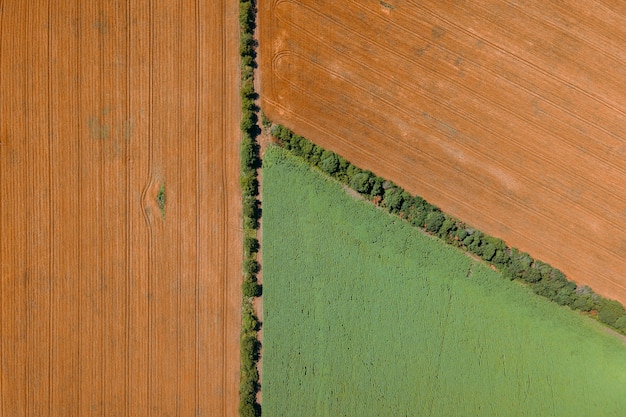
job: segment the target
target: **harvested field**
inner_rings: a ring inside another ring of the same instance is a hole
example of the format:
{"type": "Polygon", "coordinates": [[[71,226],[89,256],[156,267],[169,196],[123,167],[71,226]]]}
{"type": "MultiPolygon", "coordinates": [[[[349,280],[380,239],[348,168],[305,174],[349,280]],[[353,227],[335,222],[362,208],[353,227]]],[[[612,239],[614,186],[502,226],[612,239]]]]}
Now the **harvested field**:
{"type": "Polygon", "coordinates": [[[280,0],[260,4],[261,86],[263,111],[275,122],[281,123],[319,144],[429,200],[447,212],[559,268],[577,283],[589,285],[603,295],[626,303],[626,171],[623,161],[626,153],[626,42],[626,9],[613,1],[547,3],[531,0],[514,3],[493,0],[448,2],[401,0],[378,1],[280,0]]]}
{"type": "Polygon", "coordinates": [[[118,0],[87,2],[73,0],[28,2],[7,0],[0,3],[0,258],[1,277],[0,352],[0,416],[236,416],[238,403],[241,255],[239,168],[238,30],[236,2],[118,0]],[[162,211],[156,197],[163,190],[165,204],[162,211]]]}

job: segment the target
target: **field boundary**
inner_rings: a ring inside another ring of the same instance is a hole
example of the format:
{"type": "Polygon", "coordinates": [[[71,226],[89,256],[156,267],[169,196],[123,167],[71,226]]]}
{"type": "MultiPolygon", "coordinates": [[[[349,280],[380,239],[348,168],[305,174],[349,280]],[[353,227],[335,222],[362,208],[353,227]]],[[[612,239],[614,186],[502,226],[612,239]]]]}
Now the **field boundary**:
{"type": "Polygon", "coordinates": [[[241,62],[241,83],[240,94],[242,114],[241,125],[242,139],[240,153],[242,202],[243,228],[244,235],[243,248],[242,317],[241,343],[240,348],[241,362],[239,396],[239,416],[244,417],[261,416],[259,364],[261,351],[260,330],[262,325],[258,318],[257,305],[253,300],[261,296],[262,287],[257,278],[260,271],[260,245],[259,241],[261,210],[259,195],[260,148],[257,140],[260,130],[258,123],[258,107],[256,103],[258,96],[254,87],[257,42],[255,38],[256,18],[256,0],[240,0],[239,7],[240,40],[239,51],[241,62]]]}
{"type": "Polygon", "coordinates": [[[458,6],[429,0],[425,3],[386,1],[394,10],[377,1],[363,2],[349,1],[341,6],[327,0],[282,0],[259,4],[260,80],[261,106],[268,117],[323,146],[425,198],[449,213],[556,267],[580,285],[590,286],[600,295],[626,303],[625,209],[626,193],[621,185],[626,178],[620,159],[626,152],[624,125],[618,122],[625,111],[623,89],[619,88],[624,69],[619,40],[624,38],[625,11],[594,7],[585,12],[578,2],[547,6],[532,1],[523,10],[494,1],[458,6]],[[376,35],[384,26],[385,36],[376,35]]]}
{"type": "Polygon", "coordinates": [[[265,415],[437,415],[577,415],[581,412],[618,416],[624,408],[624,379],[619,372],[626,360],[623,342],[590,317],[577,314],[535,295],[527,286],[505,280],[483,262],[477,262],[461,251],[387,213],[385,208],[366,203],[346,192],[344,185],[280,146],[269,146],[264,154],[264,267],[267,279],[264,289],[264,359],[263,410],[265,415]],[[616,381],[602,388],[602,381],[616,381]]]}
{"type": "Polygon", "coordinates": [[[506,244],[503,240],[490,236],[471,226],[445,213],[419,196],[413,196],[392,182],[377,176],[370,171],[361,169],[334,152],[325,149],[298,135],[281,125],[271,124],[270,132],[276,140],[277,144],[304,160],[308,165],[322,172],[357,193],[363,198],[422,231],[443,241],[486,263],[489,267],[500,272],[506,278],[517,281],[531,288],[534,293],[556,303],[593,318],[622,335],[626,335],[626,310],[622,304],[597,294],[589,286],[578,286],[575,282],[568,280],[562,272],[528,254],[506,244]]]}

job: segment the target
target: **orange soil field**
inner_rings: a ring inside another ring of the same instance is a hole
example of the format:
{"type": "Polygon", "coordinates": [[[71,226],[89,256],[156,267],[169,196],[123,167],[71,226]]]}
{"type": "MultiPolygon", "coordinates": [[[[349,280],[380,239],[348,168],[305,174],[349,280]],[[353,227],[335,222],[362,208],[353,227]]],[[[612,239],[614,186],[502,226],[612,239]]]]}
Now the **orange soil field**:
{"type": "Polygon", "coordinates": [[[268,117],[359,165],[393,181],[479,229],[558,267],[577,283],[589,285],[599,293],[626,303],[626,52],[626,7],[624,2],[606,0],[546,2],[531,0],[513,2],[492,0],[441,2],[433,0],[377,0],[336,2],[328,0],[277,0],[261,3],[259,13],[262,108],[268,117]]]}
{"type": "Polygon", "coordinates": [[[0,362],[0,416],[236,416],[238,404],[241,258],[241,214],[239,185],[239,106],[238,4],[232,1],[170,0],[22,1],[0,1],[0,362]],[[164,183],[166,196],[165,214],[161,213],[155,198],[164,183]]]}

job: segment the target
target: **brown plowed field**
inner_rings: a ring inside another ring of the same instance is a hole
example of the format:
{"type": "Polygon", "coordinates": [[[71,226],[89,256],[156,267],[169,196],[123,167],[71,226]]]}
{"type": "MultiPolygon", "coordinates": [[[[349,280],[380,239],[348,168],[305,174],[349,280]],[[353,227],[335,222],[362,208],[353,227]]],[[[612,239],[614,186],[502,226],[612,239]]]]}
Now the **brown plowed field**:
{"type": "Polygon", "coordinates": [[[276,0],[260,4],[261,86],[264,113],[276,121],[419,195],[457,217],[557,267],[578,283],[590,285],[598,292],[626,303],[626,51],[626,9],[623,2],[598,0],[550,2],[528,0],[515,2],[495,1],[375,0],[338,2],[329,0],[276,0]]]}
{"type": "Polygon", "coordinates": [[[235,1],[167,0],[28,1],[4,0],[0,4],[0,416],[236,416],[238,403],[241,257],[240,194],[239,188],[238,7],[235,1]],[[167,199],[163,216],[155,200],[163,183],[167,199]]]}

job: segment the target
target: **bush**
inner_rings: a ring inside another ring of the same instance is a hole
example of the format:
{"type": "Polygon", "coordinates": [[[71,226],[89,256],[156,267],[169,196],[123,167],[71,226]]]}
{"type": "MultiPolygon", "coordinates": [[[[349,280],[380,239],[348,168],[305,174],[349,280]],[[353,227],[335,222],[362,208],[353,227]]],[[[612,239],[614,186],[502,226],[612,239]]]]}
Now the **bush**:
{"type": "Polygon", "coordinates": [[[503,272],[507,278],[512,279],[520,279],[530,267],[532,259],[527,253],[521,252],[512,247],[510,257],[510,262],[503,272]]]}
{"type": "Polygon", "coordinates": [[[312,150],[309,155],[308,160],[309,160],[311,165],[314,165],[319,166],[320,161],[323,150],[322,148],[316,145],[313,145],[312,150]]]}
{"type": "Polygon", "coordinates": [[[495,253],[493,259],[492,257],[491,262],[499,268],[504,268],[509,264],[510,260],[510,258],[506,250],[507,249],[497,249],[495,253]]]}
{"type": "Polygon", "coordinates": [[[483,244],[484,235],[479,231],[473,231],[471,243],[467,245],[467,249],[472,253],[478,256],[482,257],[485,248],[483,244]]]}
{"type": "Polygon", "coordinates": [[[481,255],[482,259],[488,262],[492,260],[497,250],[495,246],[490,243],[485,243],[483,246],[482,254],[481,255]]]}
{"type": "Polygon", "coordinates": [[[294,154],[305,159],[310,163],[310,155],[312,155],[315,145],[304,137],[297,135],[290,131],[282,125],[273,125],[271,133],[275,138],[279,139],[283,147],[289,150],[294,154]]]}
{"type": "Polygon", "coordinates": [[[252,333],[257,331],[261,329],[261,324],[258,319],[258,318],[254,312],[251,302],[245,301],[244,300],[242,308],[242,332],[247,333],[252,333]]]}
{"type": "Polygon", "coordinates": [[[242,106],[241,104],[242,113],[245,115],[251,114],[258,110],[254,100],[249,98],[245,98],[241,100],[242,106]]]}
{"type": "Polygon", "coordinates": [[[424,225],[426,217],[428,213],[421,207],[417,207],[414,205],[409,209],[409,213],[407,217],[408,220],[413,226],[422,228],[424,225]]]}
{"type": "MultiPolygon", "coordinates": [[[[582,292],[582,293],[577,290],[573,301],[570,305],[571,308],[577,310],[585,312],[589,312],[594,309],[595,309],[596,305],[593,294],[589,291],[590,292],[582,292]]],[[[583,288],[588,290],[587,286],[583,288]]]]}
{"type": "Polygon", "coordinates": [[[300,156],[302,157],[310,163],[312,154],[313,153],[314,145],[313,143],[301,137],[298,137],[298,142],[297,142],[299,149],[300,156]]]}
{"type": "Polygon", "coordinates": [[[248,80],[248,79],[252,79],[254,74],[254,61],[253,57],[249,56],[246,56],[241,58],[241,80],[244,82],[248,80]]]}
{"type": "Polygon", "coordinates": [[[568,299],[572,297],[576,287],[575,283],[568,281],[562,273],[557,269],[552,269],[549,265],[536,261],[532,269],[538,276],[537,283],[533,289],[536,293],[562,305],[566,304],[570,305],[575,301],[572,299],[568,299]],[[543,277],[539,268],[543,268],[545,274],[546,269],[545,265],[551,270],[550,274],[543,277]]]}
{"type": "Polygon", "coordinates": [[[255,53],[255,47],[258,45],[251,33],[243,32],[240,37],[240,41],[239,52],[240,56],[250,56],[254,57],[255,53]]]}
{"type": "Polygon", "coordinates": [[[384,192],[383,185],[384,181],[381,177],[375,176],[372,181],[372,187],[370,193],[370,198],[373,198],[379,196],[383,197],[382,196],[384,192]]]}
{"type": "Polygon", "coordinates": [[[625,315],[616,320],[614,326],[620,333],[625,334],[626,334],[626,315],[625,315]]]}
{"type": "Polygon", "coordinates": [[[440,238],[445,239],[452,233],[454,232],[456,227],[456,223],[450,218],[444,215],[445,219],[442,224],[440,228],[438,233],[440,238]]]}
{"type": "Polygon", "coordinates": [[[483,250],[482,257],[485,261],[491,262],[497,265],[503,265],[506,260],[504,254],[506,250],[506,246],[502,240],[490,236],[486,236],[481,233],[483,250]],[[496,260],[496,254],[498,254],[498,258],[496,260]]]}
{"type": "Polygon", "coordinates": [[[243,170],[249,169],[252,170],[260,167],[260,160],[258,154],[259,153],[258,144],[257,144],[248,138],[244,137],[241,144],[240,153],[240,158],[243,170]]]}
{"type": "Polygon", "coordinates": [[[255,113],[248,110],[242,119],[240,125],[241,131],[255,136],[258,132],[259,128],[257,124],[257,117],[255,113]]]}
{"type": "Polygon", "coordinates": [[[240,383],[240,396],[244,398],[255,398],[258,390],[258,372],[259,371],[255,372],[257,368],[253,367],[243,371],[246,375],[242,379],[240,383]],[[256,380],[255,378],[256,373],[256,380]]]}
{"type": "Polygon", "coordinates": [[[321,157],[319,165],[320,169],[330,175],[334,174],[339,168],[339,160],[336,154],[332,152],[328,151],[323,151],[321,157]]]}
{"type": "Polygon", "coordinates": [[[352,181],[353,177],[359,174],[367,172],[352,164],[349,164],[347,168],[346,173],[349,182],[352,181]]]}
{"type": "Polygon", "coordinates": [[[291,132],[283,126],[279,124],[274,124],[270,130],[270,134],[281,141],[283,146],[287,149],[291,149],[289,141],[286,137],[291,135],[291,132]]]}
{"type": "MultiPolygon", "coordinates": [[[[531,284],[539,282],[541,279],[541,274],[539,270],[533,267],[531,267],[526,270],[522,275],[522,280],[526,282],[531,284]]],[[[535,287],[536,293],[538,289],[544,288],[543,287],[545,286],[541,285],[543,286],[537,286],[535,287]]],[[[540,292],[537,293],[541,294],[540,292]]],[[[544,283],[546,282],[545,280],[544,283]]]]}
{"type": "Polygon", "coordinates": [[[574,302],[576,298],[575,289],[575,284],[571,283],[574,285],[567,285],[559,290],[553,299],[557,304],[571,306],[573,302],[574,302]]]}
{"type": "Polygon", "coordinates": [[[460,228],[456,230],[456,232],[455,236],[456,236],[458,240],[462,242],[468,235],[468,233],[466,229],[464,228],[460,228]]]}
{"type": "Polygon", "coordinates": [[[255,171],[249,171],[242,175],[240,179],[240,184],[243,194],[247,196],[258,196],[258,187],[259,185],[256,173],[255,171]]]}
{"type": "Polygon", "coordinates": [[[425,222],[426,226],[426,230],[431,233],[437,233],[442,226],[445,219],[444,215],[438,211],[434,211],[429,213],[426,217],[425,222]]]}
{"type": "Polygon", "coordinates": [[[246,258],[243,263],[243,267],[244,273],[245,273],[250,276],[254,275],[260,271],[260,264],[255,260],[250,258],[246,258]]]}
{"type": "Polygon", "coordinates": [[[256,230],[259,225],[258,221],[261,215],[261,210],[259,202],[256,198],[247,196],[243,200],[242,209],[244,218],[243,223],[244,228],[248,230],[256,230]]]}
{"type": "Polygon", "coordinates": [[[565,280],[565,276],[557,269],[553,269],[549,264],[545,263],[540,260],[535,260],[534,265],[540,272],[542,279],[546,279],[550,278],[555,273],[557,277],[560,281],[561,279],[565,280]]]}
{"type": "Polygon", "coordinates": [[[256,219],[260,218],[260,202],[253,196],[244,197],[242,206],[244,217],[250,217],[256,219]]]}
{"type": "Polygon", "coordinates": [[[241,79],[245,81],[246,80],[250,78],[252,78],[253,72],[254,71],[242,71],[246,69],[247,69],[251,70],[256,67],[256,64],[253,56],[247,55],[242,57],[241,58],[241,62],[242,74],[241,79]]]}
{"type": "Polygon", "coordinates": [[[599,302],[598,309],[598,319],[602,322],[610,326],[615,327],[617,320],[624,316],[626,313],[623,306],[618,302],[613,300],[603,299],[599,302]]]}
{"type": "Polygon", "coordinates": [[[369,194],[373,185],[370,182],[370,174],[366,172],[361,172],[352,176],[349,183],[351,188],[358,192],[362,194],[369,194]]]}
{"type": "Polygon", "coordinates": [[[261,417],[261,407],[257,402],[256,404],[256,399],[252,399],[248,397],[241,399],[239,407],[239,417],[261,417]]]}
{"type": "Polygon", "coordinates": [[[397,213],[400,209],[404,201],[403,190],[399,187],[393,186],[385,190],[384,194],[383,203],[390,213],[397,213]]]}
{"type": "Polygon", "coordinates": [[[243,33],[251,33],[255,26],[255,13],[254,6],[252,1],[240,1],[239,8],[239,19],[240,27],[243,33]]]}
{"type": "Polygon", "coordinates": [[[349,180],[347,173],[348,168],[351,164],[344,158],[338,155],[337,154],[338,163],[339,161],[339,166],[337,170],[333,176],[339,181],[345,184],[348,184],[349,180]]]}
{"type": "Polygon", "coordinates": [[[401,196],[402,202],[400,206],[399,213],[402,217],[403,218],[408,218],[408,217],[410,210],[412,201],[411,196],[409,193],[403,190],[401,194],[401,196]]]}
{"type": "Polygon", "coordinates": [[[243,243],[245,256],[249,256],[253,254],[258,252],[260,248],[260,244],[257,238],[249,236],[245,236],[244,239],[243,243]]]}
{"type": "Polygon", "coordinates": [[[244,83],[243,81],[240,91],[240,98],[243,100],[255,100],[258,98],[257,94],[254,89],[253,80],[254,79],[247,79],[244,83]]]}
{"type": "Polygon", "coordinates": [[[270,128],[272,124],[271,122],[263,112],[261,112],[261,117],[262,125],[264,129],[268,129],[270,128]]]}
{"type": "Polygon", "coordinates": [[[255,278],[250,277],[245,279],[242,284],[242,295],[247,298],[258,297],[262,295],[262,286],[257,282],[255,278]]]}
{"type": "Polygon", "coordinates": [[[247,364],[256,362],[259,358],[261,344],[257,338],[255,333],[245,333],[241,340],[241,353],[242,363],[247,364]]]}

